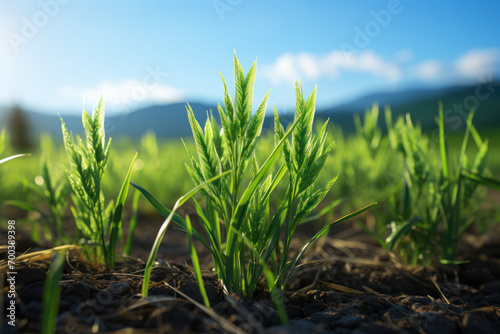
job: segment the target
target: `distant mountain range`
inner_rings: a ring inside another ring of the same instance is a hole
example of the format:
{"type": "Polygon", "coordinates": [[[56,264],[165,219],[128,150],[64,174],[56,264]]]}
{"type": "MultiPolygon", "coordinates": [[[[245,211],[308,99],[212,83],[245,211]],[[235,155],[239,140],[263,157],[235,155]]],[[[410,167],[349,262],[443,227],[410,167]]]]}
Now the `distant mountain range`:
{"type": "MultiPolygon", "coordinates": [[[[352,115],[362,113],[376,101],[382,109],[388,104],[392,112],[394,121],[400,115],[410,114],[413,121],[420,124],[424,130],[436,129],[435,118],[438,114],[438,100],[443,102],[445,125],[452,130],[465,129],[465,119],[472,108],[476,109],[473,122],[477,128],[500,128],[500,82],[494,82],[484,86],[455,86],[438,89],[423,89],[371,94],[341,105],[330,108],[322,109],[317,111],[317,117],[322,118],[330,117],[333,122],[342,126],[344,132],[354,131],[354,125],[352,115]]],[[[383,109],[380,111],[379,123],[384,127],[383,109]]]]}
{"type": "MultiPolygon", "coordinates": [[[[330,118],[330,122],[340,125],[345,133],[354,130],[353,115],[362,113],[376,101],[380,106],[390,105],[395,120],[398,115],[410,113],[414,121],[420,123],[425,130],[435,128],[436,124],[434,119],[438,112],[438,100],[443,101],[445,112],[450,128],[464,127],[465,122],[461,121],[468,112],[472,104],[477,106],[473,123],[479,128],[491,128],[500,126],[500,82],[494,82],[487,87],[475,86],[459,86],[436,89],[419,89],[380,93],[367,95],[346,103],[328,108],[318,109],[316,119],[323,119],[330,118]]],[[[171,138],[190,137],[191,133],[186,113],[185,102],[163,105],[158,105],[136,110],[125,115],[110,116],[105,119],[107,135],[116,137],[123,136],[139,137],[148,131],[154,131],[158,136],[171,138]]],[[[31,127],[31,133],[35,137],[43,131],[57,136],[61,134],[60,118],[56,115],[49,115],[29,110],[26,114],[31,127]]],[[[212,110],[214,115],[218,119],[217,106],[198,103],[190,103],[196,116],[199,121],[206,120],[207,110],[212,110]]],[[[76,133],[82,132],[81,116],[62,115],[69,129],[76,133]]],[[[0,124],[5,124],[5,116],[8,112],[7,108],[0,109],[0,124]]],[[[280,116],[283,123],[293,120],[293,115],[285,114],[280,116]]],[[[273,128],[272,116],[268,116],[265,122],[265,128],[273,128]]],[[[381,111],[379,123],[383,126],[383,111],[381,111]]]]}

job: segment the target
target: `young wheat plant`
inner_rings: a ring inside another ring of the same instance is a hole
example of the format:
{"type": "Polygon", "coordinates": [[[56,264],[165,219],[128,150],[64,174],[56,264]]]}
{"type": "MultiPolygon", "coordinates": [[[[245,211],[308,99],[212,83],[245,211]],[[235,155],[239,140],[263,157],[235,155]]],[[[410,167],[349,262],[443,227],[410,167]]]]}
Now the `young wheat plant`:
{"type": "MultiPolygon", "coordinates": [[[[297,227],[304,221],[323,199],[335,182],[337,175],[317,190],[316,180],[333,145],[326,143],[326,121],[317,136],[312,134],[315,109],[316,87],[306,100],[300,85],[295,85],[296,102],[294,122],[287,131],[281,124],[275,107],[275,147],[265,162],[260,165],[253,152],[262,130],[269,92],[264,97],[252,116],[253,95],[256,72],[256,61],[245,74],[235,54],[234,59],[235,93],[234,101],[221,74],[224,91],[224,108],[218,105],[221,127],[213,116],[208,118],[202,128],[188,103],[187,112],[196,146],[196,155],[188,151],[191,164],[186,166],[190,176],[205,200],[204,207],[194,199],[196,211],[208,239],[203,238],[192,226],[178,216],[174,219],[181,229],[195,236],[211,253],[215,270],[229,293],[239,293],[252,297],[263,273],[279,308],[282,301],[286,282],[309,246],[332,225],[350,218],[370,208],[375,203],[335,221],[324,228],[309,241],[297,255],[291,257],[290,244],[297,227]],[[286,191],[277,208],[270,207],[270,196],[280,182],[287,182],[286,191]],[[273,166],[281,156],[283,160],[276,173],[272,173],[273,166]],[[231,172],[212,182],[209,181],[227,171],[231,172]],[[280,241],[281,231],[284,231],[284,238],[280,241]]],[[[164,216],[171,211],[163,207],[146,190],[137,187],[164,216]]],[[[194,246],[190,243],[192,255],[194,246]]],[[[143,294],[148,292],[145,286],[143,294]]]]}
{"type": "Polygon", "coordinates": [[[119,232],[122,228],[122,213],[128,191],[132,170],[137,154],[133,159],[128,170],[116,203],[110,202],[106,207],[104,195],[101,190],[101,183],[107,164],[110,151],[111,138],[106,144],[105,138],[103,97],[91,116],[83,109],[82,120],[86,135],[84,140],[76,135],[76,144],[61,117],[64,144],[70,163],[67,172],[69,182],[74,193],[72,197],[75,206],[71,208],[79,234],[85,241],[85,245],[90,246],[84,248],[88,256],[110,267],[114,267],[115,261],[115,250],[118,240],[119,232]]]}
{"type": "Polygon", "coordinates": [[[437,256],[442,263],[452,265],[462,263],[458,258],[458,245],[463,234],[479,215],[477,201],[473,196],[480,185],[500,190],[500,181],[487,177],[485,168],[488,151],[488,142],[481,139],[472,122],[474,111],[469,114],[460,152],[457,159],[450,159],[450,155],[446,147],[443,108],[440,103],[437,124],[439,129],[438,152],[434,152],[430,146],[430,137],[424,134],[418,125],[414,125],[409,114],[401,118],[393,125],[390,109],[386,110],[387,133],[392,149],[400,154],[404,162],[402,173],[403,179],[401,191],[395,191],[390,202],[393,214],[384,220],[391,221],[388,235],[384,240],[384,236],[371,231],[362,225],[363,229],[374,237],[383,247],[392,252],[396,252],[404,262],[415,265],[420,264],[429,265],[437,256]],[[471,135],[478,151],[472,160],[465,152],[471,135]]]}

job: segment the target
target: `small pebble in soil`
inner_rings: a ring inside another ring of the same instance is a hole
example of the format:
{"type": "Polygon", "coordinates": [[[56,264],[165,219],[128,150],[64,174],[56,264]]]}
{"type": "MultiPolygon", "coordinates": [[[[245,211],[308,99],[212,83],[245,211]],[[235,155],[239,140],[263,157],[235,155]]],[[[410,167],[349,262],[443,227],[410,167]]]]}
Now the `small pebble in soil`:
{"type": "Polygon", "coordinates": [[[119,282],[108,287],[107,289],[110,293],[121,296],[125,295],[128,292],[132,289],[130,283],[126,282],[119,282]]]}
{"type": "Polygon", "coordinates": [[[154,263],[154,267],[159,268],[171,268],[171,266],[169,262],[165,259],[156,259],[154,263]]]}
{"type": "Polygon", "coordinates": [[[424,327],[427,332],[431,334],[433,333],[440,334],[452,334],[457,333],[457,327],[454,321],[451,321],[441,314],[433,312],[426,312],[428,313],[423,313],[419,316],[424,319],[425,323],[424,327]]]}
{"type": "Polygon", "coordinates": [[[500,281],[492,281],[484,283],[481,287],[481,291],[482,290],[484,294],[491,294],[500,292],[500,281]]]}
{"type": "Polygon", "coordinates": [[[359,326],[363,319],[361,317],[354,315],[350,315],[342,318],[336,323],[340,326],[350,329],[354,329],[354,328],[359,326]]]}
{"type": "Polygon", "coordinates": [[[252,316],[252,320],[256,322],[261,322],[260,326],[261,325],[267,326],[279,325],[280,321],[278,313],[275,309],[267,305],[264,302],[260,301],[253,304],[250,308],[252,316]]]}
{"type": "Polygon", "coordinates": [[[308,334],[310,333],[321,334],[332,333],[325,329],[323,324],[315,324],[305,320],[292,320],[288,326],[280,325],[271,327],[267,329],[267,333],[278,334],[308,334]]]}

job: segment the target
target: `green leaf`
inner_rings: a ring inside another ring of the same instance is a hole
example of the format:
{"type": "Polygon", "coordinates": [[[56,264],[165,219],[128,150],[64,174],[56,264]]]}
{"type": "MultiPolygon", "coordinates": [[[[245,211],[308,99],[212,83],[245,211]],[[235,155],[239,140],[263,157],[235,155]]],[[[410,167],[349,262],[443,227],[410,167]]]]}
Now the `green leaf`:
{"type": "Polygon", "coordinates": [[[2,164],[8,161],[21,157],[25,156],[29,156],[31,154],[19,154],[15,155],[5,158],[1,160],[0,159],[0,164],[2,164]]]}
{"type": "MultiPolygon", "coordinates": [[[[209,220],[208,219],[204,213],[203,210],[200,205],[196,200],[197,199],[193,198],[194,206],[199,218],[200,218],[202,225],[209,236],[211,239],[213,236],[213,230],[209,220]]],[[[186,225],[186,232],[187,230],[187,223],[186,225]]]]}
{"type": "Polygon", "coordinates": [[[473,165],[472,169],[473,171],[478,173],[482,173],[486,167],[486,162],[488,154],[488,144],[489,144],[488,140],[484,140],[479,148],[479,152],[476,155],[473,165]]]}
{"type": "MultiPolygon", "coordinates": [[[[278,113],[276,108],[273,103],[274,118],[275,126],[275,130],[278,141],[281,141],[285,136],[285,132],[283,127],[280,122],[278,113]]],[[[295,171],[295,169],[292,161],[290,144],[287,139],[284,143],[283,150],[283,154],[287,167],[290,171],[295,171]]]]}
{"type": "Polygon", "coordinates": [[[234,65],[235,87],[235,108],[236,116],[239,120],[239,127],[240,135],[244,135],[250,120],[251,114],[253,95],[254,86],[256,71],[256,61],[255,61],[245,77],[243,69],[235,53],[234,56],[234,65]]]}
{"type": "MultiPolygon", "coordinates": [[[[187,193],[178,199],[174,206],[172,210],[162,225],[158,233],[149,256],[145,269],[145,273],[142,290],[142,296],[147,298],[150,278],[152,267],[160,246],[162,240],[169,224],[173,219],[175,215],[175,211],[186,201],[190,198],[204,186],[208,183],[212,182],[218,179],[231,172],[231,170],[229,170],[208,180],[204,182],[187,193]]],[[[142,192],[141,189],[134,185],[138,189],[142,192]]],[[[184,226],[187,228],[187,225],[184,226]]]]}
{"type": "Polygon", "coordinates": [[[197,253],[193,243],[193,236],[191,223],[190,219],[187,214],[185,219],[186,223],[188,239],[190,252],[194,270],[200,293],[204,301],[205,307],[210,307],[209,299],[208,298],[207,293],[204,286],[202,275],[197,253]]]}
{"type": "Polygon", "coordinates": [[[439,103],[439,139],[441,156],[442,168],[442,174],[444,179],[448,181],[448,175],[449,175],[447,158],[445,141],[444,122],[443,109],[443,105],[441,101],[439,103]]]}
{"type": "Polygon", "coordinates": [[[234,106],[232,99],[226,84],[225,80],[220,72],[219,73],[220,75],[223,83],[224,89],[224,105],[226,109],[227,115],[229,119],[232,126],[234,122],[236,117],[235,115],[234,106]]]}
{"type": "Polygon", "coordinates": [[[187,104],[186,108],[189,121],[195,141],[196,147],[200,160],[202,167],[202,171],[205,175],[205,173],[209,173],[211,168],[210,163],[210,156],[208,156],[208,150],[202,128],[196,119],[193,111],[190,105],[187,104]]]}
{"type": "Polygon", "coordinates": [[[327,183],[323,188],[316,191],[310,196],[308,196],[303,205],[295,214],[293,221],[293,225],[296,226],[300,224],[302,220],[308,216],[324,198],[338,178],[338,173],[337,176],[327,183]]]}
{"type": "MultiPolygon", "coordinates": [[[[306,157],[306,152],[309,142],[312,130],[309,126],[309,120],[314,116],[309,114],[308,115],[309,110],[306,106],[306,102],[302,94],[302,89],[296,81],[295,85],[296,93],[295,120],[293,121],[298,124],[294,131],[292,137],[293,153],[294,162],[297,168],[300,169],[306,157]]],[[[311,95],[315,95],[315,90],[311,95]]]]}
{"type": "Polygon", "coordinates": [[[458,265],[468,263],[471,261],[467,260],[453,260],[441,259],[438,261],[442,264],[449,265],[458,265]]]}
{"type": "Polygon", "coordinates": [[[295,268],[299,262],[302,257],[310,246],[326,231],[330,230],[331,226],[341,222],[345,221],[362,213],[366,211],[377,204],[376,202],[355,211],[338,219],[324,227],[303,247],[290,267],[290,269],[286,275],[284,282],[285,284],[288,278],[295,268]]]}
{"type": "Polygon", "coordinates": [[[317,220],[328,213],[329,212],[333,211],[335,208],[343,202],[343,199],[341,198],[332,202],[325,207],[317,214],[313,216],[310,216],[303,220],[302,220],[301,224],[307,223],[308,222],[317,220]]]}
{"type": "Polygon", "coordinates": [[[265,96],[254,116],[252,118],[249,125],[245,135],[245,144],[242,153],[243,159],[246,160],[249,158],[252,152],[255,145],[256,140],[261,133],[262,128],[265,117],[265,113],[267,104],[268,97],[270,92],[270,90],[265,96]]]}
{"type": "Polygon", "coordinates": [[[56,253],[55,257],[51,265],[44,284],[43,295],[43,307],[42,326],[41,333],[46,334],[55,333],[57,328],[57,321],[58,317],[61,288],[59,281],[62,274],[63,266],[65,259],[63,252],[59,253],[56,253]]]}
{"type": "Polygon", "coordinates": [[[386,249],[393,251],[403,236],[418,222],[422,220],[415,218],[401,223],[398,223],[396,229],[392,231],[392,233],[387,237],[385,241],[386,249]]]}
{"type": "Polygon", "coordinates": [[[315,112],[315,106],[317,91],[317,86],[316,84],[313,90],[305,103],[305,121],[304,119],[307,128],[311,133],[313,124],[315,112]]]}
{"type": "Polygon", "coordinates": [[[105,140],[104,119],[104,98],[102,95],[97,107],[93,113],[93,134],[92,132],[93,137],[92,144],[96,153],[96,157],[98,162],[103,161],[104,159],[104,151],[103,153],[105,140]]]}
{"type": "Polygon", "coordinates": [[[217,167],[214,162],[218,160],[218,158],[212,155],[216,154],[215,149],[212,150],[207,144],[206,140],[201,127],[195,117],[190,105],[187,104],[186,108],[190,124],[195,141],[198,155],[200,160],[200,166],[205,180],[209,179],[218,174],[217,171],[217,167]]]}
{"type": "Polygon", "coordinates": [[[139,200],[141,193],[141,192],[136,189],[134,192],[132,203],[132,216],[131,216],[127,239],[124,249],[123,253],[128,256],[130,257],[133,246],[134,236],[134,232],[136,228],[138,219],[138,214],[139,200]]]}
{"type": "Polygon", "coordinates": [[[500,190],[500,180],[495,179],[487,177],[485,177],[481,175],[468,170],[462,170],[462,176],[472,181],[476,182],[480,184],[496,190],[500,190]]]}
{"type": "Polygon", "coordinates": [[[303,112],[305,101],[303,97],[303,93],[302,88],[300,82],[295,81],[295,120],[299,119],[303,113],[303,112]]]}
{"type": "MultiPolygon", "coordinates": [[[[259,269],[263,270],[265,279],[271,295],[273,301],[276,307],[281,321],[283,325],[288,325],[288,317],[285,309],[283,303],[282,296],[280,295],[280,291],[277,287],[276,281],[275,277],[273,273],[267,266],[267,260],[266,260],[259,256],[257,258],[259,265],[259,269]]],[[[253,253],[257,253],[257,250],[254,243],[253,243],[244,235],[238,231],[236,232],[243,241],[247,246],[253,253]]]]}
{"type": "Polygon", "coordinates": [[[375,239],[383,249],[388,249],[387,245],[383,238],[382,238],[374,232],[372,231],[366,226],[359,221],[355,221],[357,225],[361,227],[364,231],[375,239]]]}
{"type": "Polygon", "coordinates": [[[482,146],[483,142],[480,136],[475,127],[472,123],[472,119],[471,117],[469,121],[469,118],[468,121],[467,125],[472,136],[478,148],[479,148],[482,146]]]}
{"type": "Polygon", "coordinates": [[[86,138],[88,149],[93,150],[94,148],[94,142],[97,141],[97,137],[96,139],[97,134],[94,133],[94,123],[91,116],[89,115],[85,109],[83,109],[82,114],[82,122],[86,134],[86,138]]]}
{"type": "Polygon", "coordinates": [[[261,267],[263,268],[264,276],[272,297],[274,303],[277,309],[280,320],[283,325],[288,325],[289,323],[288,317],[280,295],[280,291],[276,288],[275,277],[271,270],[265,264],[261,267]]]}
{"type": "Polygon", "coordinates": [[[397,137],[394,129],[391,110],[387,105],[385,108],[385,118],[389,141],[393,149],[396,149],[398,145],[397,144],[397,137]]]}
{"type": "Polygon", "coordinates": [[[245,84],[244,82],[245,87],[241,108],[242,111],[244,111],[244,121],[242,121],[242,125],[243,129],[246,129],[246,125],[249,123],[252,111],[252,104],[253,100],[254,86],[256,74],[256,59],[253,64],[247,73],[245,80],[245,84]]]}
{"type": "Polygon", "coordinates": [[[110,148],[111,146],[112,139],[111,137],[108,141],[108,142],[104,151],[100,165],[99,179],[100,178],[102,178],[106,167],[109,159],[110,148]]]}
{"type": "Polygon", "coordinates": [[[22,210],[29,211],[37,212],[43,215],[43,213],[30,203],[26,201],[18,200],[8,200],[3,203],[6,205],[10,205],[18,208],[22,210]]]}
{"type": "Polygon", "coordinates": [[[216,149],[216,155],[220,158],[219,161],[223,159],[224,151],[225,147],[223,145],[223,140],[222,133],[213,114],[211,110],[210,111],[210,121],[212,129],[211,130],[213,139],[213,143],[216,149]]]}
{"type": "MultiPolygon", "coordinates": [[[[172,211],[163,206],[155,197],[142,187],[132,182],[129,183],[143,194],[146,198],[161,215],[165,218],[167,218],[171,215],[172,211]]],[[[185,230],[186,228],[186,223],[184,219],[180,216],[174,213],[172,217],[172,221],[185,230]]],[[[201,236],[195,230],[194,234],[197,238],[199,240],[209,249],[209,246],[201,236]]],[[[199,186],[203,185],[201,182],[199,186]]]]}
{"type": "Polygon", "coordinates": [[[285,174],[286,172],[286,165],[284,164],[282,164],[280,168],[274,177],[269,187],[264,195],[262,199],[262,201],[266,201],[269,199],[270,195],[277,186],[285,174]]]}
{"type": "Polygon", "coordinates": [[[2,154],[5,149],[5,136],[6,138],[5,132],[6,134],[5,129],[2,129],[0,132],[0,154],[2,154]]]}
{"type": "Polygon", "coordinates": [[[123,208],[125,204],[128,193],[129,186],[134,164],[137,158],[137,152],[131,162],[117,199],[115,209],[112,217],[112,221],[109,240],[109,249],[110,255],[109,260],[109,264],[112,268],[114,267],[115,253],[116,243],[117,245],[118,232],[122,223],[122,214],[123,208]]]}
{"type": "Polygon", "coordinates": [[[311,165],[309,166],[306,165],[303,172],[300,180],[298,195],[302,193],[309,187],[314,184],[320,172],[321,171],[328,156],[328,151],[326,153],[322,155],[314,161],[315,160],[310,161],[311,165]]]}
{"type": "MultiPolygon", "coordinates": [[[[228,142],[232,142],[234,141],[234,137],[232,133],[232,130],[230,121],[228,117],[220,105],[219,103],[218,105],[218,111],[220,116],[223,132],[223,134],[226,138],[228,142]]],[[[230,147],[228,148],[231,150],[234,148],[230,147]]]]}

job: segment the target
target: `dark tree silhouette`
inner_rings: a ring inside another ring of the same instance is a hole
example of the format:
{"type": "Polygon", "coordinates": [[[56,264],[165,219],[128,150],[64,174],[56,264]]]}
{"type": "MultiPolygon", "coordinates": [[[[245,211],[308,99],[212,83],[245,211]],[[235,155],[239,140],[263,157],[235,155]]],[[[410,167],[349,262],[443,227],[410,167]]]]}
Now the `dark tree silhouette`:
{"type": "Polygon", "coordinates": [[[10,134],[11,143],[14,149],[19,150],[25,150],[31,148],[33,144],[32,141],[30,132],[31,128],[25,111],[20,107],[16,105],[12,107],[8,119],[8,126],[7,130],[10,134]]]}

